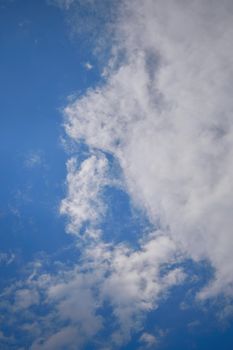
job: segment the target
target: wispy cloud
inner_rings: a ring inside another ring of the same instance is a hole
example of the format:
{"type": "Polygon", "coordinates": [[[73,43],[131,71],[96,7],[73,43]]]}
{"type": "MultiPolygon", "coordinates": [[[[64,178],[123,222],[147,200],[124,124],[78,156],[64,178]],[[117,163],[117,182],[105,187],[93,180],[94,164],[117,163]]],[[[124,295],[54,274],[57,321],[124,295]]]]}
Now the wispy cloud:
{"type": "Polygon", "coordinates": [[[15,258],[15,254],[13,253],[4,252],[0,252],[0,265],[4,264],[5,265],[9,265],[14,262],[15,258]]]}
{"type": "Polygon", "coordinates": [[[40,151],[31,151],[26,155],[25,159],[24,164],[27,168],[33,168],[38,167],[42,165],[43,165],[43,161],[42,152],[40,151]]]}
{"type": "Polygon", "coordinates": [[[69,10],[71,6],[75,1],[76,0],[47,0],[48,4],[54,5],[57,6],[62,9],[69,10]]]}

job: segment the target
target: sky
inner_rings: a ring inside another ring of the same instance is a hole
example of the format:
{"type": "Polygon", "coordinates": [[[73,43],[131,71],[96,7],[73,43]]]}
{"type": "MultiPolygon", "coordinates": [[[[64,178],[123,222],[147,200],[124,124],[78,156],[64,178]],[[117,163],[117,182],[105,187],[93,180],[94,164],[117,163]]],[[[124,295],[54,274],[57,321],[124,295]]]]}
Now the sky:
{"type": "Polygon", "coordinates": [[[220,349],[229,350],[233,349],[233,182],[233,103],[231,91],[233,80],[232,16],[233,5],[231,0],[166,0],[33,0],[0,0],[0,157],[1,161],[0,226],[0,349],[30,350],[155,350],[220,349]]]}

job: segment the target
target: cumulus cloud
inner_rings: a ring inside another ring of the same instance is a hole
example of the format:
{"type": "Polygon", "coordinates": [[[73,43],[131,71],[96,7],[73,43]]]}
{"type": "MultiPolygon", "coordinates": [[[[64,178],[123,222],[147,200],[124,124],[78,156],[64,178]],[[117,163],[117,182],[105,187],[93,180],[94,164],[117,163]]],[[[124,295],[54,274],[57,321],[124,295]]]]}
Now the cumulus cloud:
{"type": "Polygon", "coordinates": [[[112,153],[118,160],[124,173],[129,193],[137,204],[146,209],[152,223],[159,225],[162,230],[169,233],[174,241],[194,260],[208,259],[215,270],[215,279],[199,293],[199,298],[206,298],[222,292],[228,295],[232,295],[233,244],[232,233],[233,186],[231,181],[233,173],[232,161],[233,151],[231,86],[233,78],[232,48],[230,44],[233,33],[232,20],[233,5],[231,1],[171,1],[149,0],[142,2],[136,0],[123,2],[121,15],[117,20],[113,58],[105,71],[106,83],[92,90],[66,108],[66,131],[76,141],[83,140],[91,147],[112,153]]]}

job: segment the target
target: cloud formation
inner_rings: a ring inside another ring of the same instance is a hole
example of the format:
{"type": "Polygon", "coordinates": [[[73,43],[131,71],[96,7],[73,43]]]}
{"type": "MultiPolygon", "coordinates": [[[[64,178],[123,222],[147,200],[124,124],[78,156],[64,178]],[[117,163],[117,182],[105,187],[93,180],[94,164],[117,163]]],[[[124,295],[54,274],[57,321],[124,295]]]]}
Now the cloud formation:
{"type": "Polygon", "coordinates": [[[82,162],[80,169],[77,169],[77,160],[74,158],[70,159],[67,164],[67,183],[68,193],[66,198],[62,201],[60,209],[61,214],[66,214],[69,218],[68,232],[70,232],[79,234],[80,229],[85,223],[92,227],[100,220],[100,218],[104,213],[104,204],[101,198],[101,190],[107,183],[107,173],[108,163],[106,157],[100,154],[98,155],[93,155],[82,162]]]}
{"type": "MultiPolygon", "coordinates": [[[[64,111],[66,132],[73,141],[88,145],[89,155],[83,162],[74,156],[67,162],[67,193],[60,206],[60,212],[68,217],[67,232],[74,234],[78,260],[69,265],[60,262],[55,272],[44,272],[39,264],[32,268],[30,276],[6,289],[2,296],[9,301],[3,305],[5,318],[11,318],[11,324],[16,324],[16,318],[21,319],[20,329],[31,334],[28,343],[33,350],[81,349],[88,340],[97,348],[105,349],[119,348],[129,340],[133,332],[143,331],[139,338],[139,343],[148,348],[158,346],[159,337],[142,330],[142,322],[147,313],[157,308],[161,300],[167,297],[172,287],[184,283],[186,276],[181,264],[188,257],[197,262],[207,259],[214,269],[214,279],[199,292],[198,297],[204,299],[223,293],[231,299],[233,291],[232,226],[233,195],[232,174],[233,140],[231,87],[233,80],[232,48],[230,44],[233,35],[232,18],[233,6],[230,0],[217,1],[153,0],[121,1],[117,18],[112,26],[115,30],[111,58],[103,73],[104,82],[69,104],[64,111]],[[115,159],[121,170],[122,187],[130,196],[134,204],[146,212],[153,229],[144,231],[134,247],[130,242],[113,243],[104,241],[101,224],[109,204],[103,193],[106,187],[120,182],[112,177],[110,159],[115,159]],[[107,330],[108,336],[105,342],[97,336],[107,330]],[[38,316],[38,304],[44,311],[38,316]]],[[[74,6],[75,1],[55,1],[60,6],[67,9],[74,6]]],[[[232,314],[232,309],[228,306],[222,314],[232,314]]]]}
{"type": "MultiPolygon", "coordinates": [[[[79,259],[71,266],[59,263],[55,272],[46,271],[44,260],[35,262],[29,269],[27,276],[14,284],[4,292],[0,306],[5,324],[15,324],[11,330],[12,344],[18,344],[15,338],[19,332],[24,332],[24,340],[27,340],[33,350],[51,350],[67,348],[72,349],[81,349],[88,342],[98,349],[106,346],[110,349],[119,348],[129,341],[132,333],[141,330],[142,322],[145,317],[146,313],[157,308],[161,299],[165,300],[168,295],[170,288],[182,283],[186,277],[180,264],[181,259],[173,242],[156,231],[141,241],[140,247],[136,250],[122,243],[117,245],[104,243],[100,238],[82,247],[79,259]],[[102,331],[108,331],[104,338],[97,338],[102,331]],[[108,315],[105,312],[106,305],[109,309],[108,315]],[[42,310],[38,314],[38,307],[42,310]],[[13,303],[8,301],[13,299],[13,303]]],[[[143,335],[141,341],[151,344],[153,339],[143,335]]]]}
{"type": "Polygon", "coordinates": [[[110,153],[117,158],[122,168],[129,193],[137,204],[146,210],[153,224],[158,225],[165,234],[169,234],[179,247],[194,260],[208,259],[215,270],[215,279],[198,295],[201,299],[222,293],[232,295],[233,244],[232,233],[233,221],[231,213],[233,208],[232,165],[233,150],[231,85],[233,80],[232,48],[230,44],[233,32],[232,21],[233,7],[231,1],[227,0],[220,3],[216,1],[149,1],[142,2],[135,0],[123,2],[121,14],[118,19],[112,60],[105,71],[106,83],[92,90],[66,108],[66,129],[71,138],[77,141],[83,140],[91,147],[110,153]]]}

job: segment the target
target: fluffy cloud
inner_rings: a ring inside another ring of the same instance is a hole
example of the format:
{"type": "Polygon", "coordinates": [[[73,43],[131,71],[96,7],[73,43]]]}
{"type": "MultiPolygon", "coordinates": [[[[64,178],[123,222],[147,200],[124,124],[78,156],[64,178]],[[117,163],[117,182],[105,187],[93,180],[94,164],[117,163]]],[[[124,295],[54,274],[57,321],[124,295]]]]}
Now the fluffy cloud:
{"type": "Polygon", "coordinates": [[[157,343],[157,338],[153,335],[145,332],[145,334],[144,332],[140,338],[141,343],[143,343],[147,349],[148,348],[152,347],[156,347],[157,343]]]}
{"type": "Polygon", "coordinates": [[[101,287],[101,293],[105,299],[108,299],[113,308],[113,313],[119,325],[119,330],[115,332],[113,337],[116,342],[125,341],[129,339],[132,330],[137,329],[141,324],[141,320],[147,312],[157,308],[158,303],[161,298],[165,297],[169,288],[183,282],[185,275],[181,268],[172,266],[177,260],[175,245],[169,238],[156,234],[151,235],[141,246],[137,251],[133,250],[124,245],[120,245],[115,248],[109,258],[110,268],[110,272],[107,278],[105,278],[101,287]],[[167,266],[167,270],[165,274],[161,274],[161,266],[167,266]]]}
{"type": "Polygon", "coordinates": [[[63,276],[58,277],[47,290],[48,296],[48,302],[56,302],[57,318],[65,319],[79,325],[77,329],[90,338],[103,328],[108,329],[107,323],[109,318],[113,331],[109,329],[113,344],[120,345],[129,340],[132,331],[139,329],[145,313],[156,308],[160,299],[166,297],[169,288],[183,282],[185,275],[181,268],[172,265],[178,262],[175,258],[176,250],[172,241],[165,237],[153,234],[147,241],[143,242],[139,250],[134,250],[122,244],[114,246],[100,242],[89,247],[84,250],[81,263],[63,276]],[[106,302],[113,309],[105,320],[101,315],[101,310],[106,302]],[[161,276],[161,265],[166,265],[167,271],[161,276]]]}
{"type": "Polygon", "coordinates": [[[43,262],[31,267],[30,275],[16,283],[6,290],[2,298],[1,310],[4,309],[2,320],[5,324],[10,323],[15,325],[12,334],[13,344],[18,344],[14,337],[20,332],[24,332],[24,337],[33,350],[72,349],[81,349],[88,342],[92,343],[95,348],[102,348],[106,345],[110,348],[120,347],[129,340],[132,332],[140,330],[144,318],[147,312],[156,309],[160,300],[166,298],[170,288],[182,283],[185,277],[183,270],[178,265],[180,258],[177,254],[177,249],[172,241],[157,231],[142,240],[138,249],[134,249],[124,244],[115,245],[104,243],[101,239],[82,247],[79,260],[71,267],[61,264],[56,273],[47,272],[43,271],[43,262]],[[105,339],[99,339],[99,344],[95,339],[102,330],[109,332],[105,339]],[[103,308],[107,305],[111,311],[106,315],[103,308]],[[37,304],[43,312],[38,314],[37,304]],[[15,300],[12,305],[9,300],[15,300]]]}
{"type": "Polygon", "coordinates": [[[233,104],[231,94],[231,87],[233,80],[232,48],[230,44],[233,33],[232,20],[233,7],[231,1],[171,1],[149,0],[142,2],[135,0],[123,2],[121,15],[118,19],[112,60],[105,72],[106,83],[89,92],[65,109],[67,121],[66,126],[67,133],[75,140],[84,140],[89,146],[112,153],[118,160],[124,173],[129,193],[138,205],[146,209],[152,223],[159,226],[164,232],[168,232],[176,243],[195,260],[208,259],[215,270],[215,279],[198,295],[202,299],[222,292],[232,296],[233,242],[232,235],[233,219],[231,213],[233,208],[232,161],[233,153],[232,114],[233,104]]]}
{"type": "Polygon", "coordinates": [[[79,233],[80,228],[85,224],[88,224],[92,226],[99,221],[104,212],[104,204],[101,198],[101,190],[107,183],[106,177],[108,162],[105,156],[101,155],[92,155],[82,163],[80,169],[78,169],[77,162],[75,158],[70,159],[67,164],[67,172],[68,170],[67,183],[68,193],[66,198],[62,201],[60,210],[62,214],[68,215],[70,219],[68,227],[68,230],[73,233],[79,233]]]}
{"type": "MultiPolygon", "coordinates": [[[[185,275],[181,267],[176,266],[179,260],[174,243],[167,237],[163,236],[156,232],[142,242],[139,249],[135,250],[124,244],[114,245],[105,243],[101,241],[90,244],[83,251],[80,262],[71,269],[55,276],[46,287],[47,303],[56,305],[56,320],[67,321],[78,329],[78,340],[82,336],[83,342],[87,339],[91,339],[103,329],[108,330],[109,335],[107,340],[108,346],[120,346],[129,340],[132,332],[140,329],[142,320],[147,312],[156,309],[160,300],[166,298],[170,288],[184,281],[185,275]],[[105,318],[102,314],[104,305],[109,305],[111,311],[105,318]],[[161,267],[165,269],[161,275],[161,267]]],[[[50,337],[54,337],[54,331],[45,342],[49,342],[50,337]]]]}
{"type": "MultiPolygon", "coordinates": [[[[233,35],[232,18],[233,7],[230,0],[217,1],[153,0],[121,1],[120,14],[115,21],[115,34],[111,60],[104,71],[105,82],[67,106],[65,113],[67,134],[76,142],[84,142],[89,146],[90,156],[81,163],[74,157],[67,162],[67,194],[61,204],[60,212],[68,217],[67,230],[78,237],[83,233],[83,238],[78,260],[70,267],[62,265],[57,273],[43,273],[33,272],[30,277],[5,292],[7,298],[15,301],[13,312],[19,316],[22,309],[27,310],[20,326],[34,334],[32,349],[80,349],[84,343],[107,329],[110,336],[107,347],[120,346],[130,338],[132,332],[141,330],[142,321],[147,312],[156,309],[161,299],[166,297],[172,287],[184,281],[185,275],[179,264],[187,256],[196,261],[207,259],[215,270],[215,278],[197,295],[202,299],[224,293],[231,299],[233,282],[232,273],[233,266],[232,249],[233,206],[232,163],[233,151],[232,118],[233,102],[230,89],[233,81],[232,48],[230,44],[233,35]],[[136,249],[125,243],[118,244],[106,243],[101,236],[101,221],[106,211],[103,191],[112,181],[109,165],[110,156],[118,161],[124,176],[123,188],[127,190],[136,205],[145,210],[155,230],[141,236],[136,249]],[[37,318],[35,308],[39,301],[45,308],[43,316],[37,318]],[[106,304],[110,310],[108,315],[104,314],[106,304]]],[[[144,331],[139,341],[146,346],[156,346],[158,338],[144,331]]],[[[96,348],[104,348],[106,344],[95,343],[96,348]]],[[[5,306],[10,314],[12,307],[8,302],[5,306]]],[[[232,311],[228,306],[224,312],[230,315],[232,311]]],[[[57,3],[70,5],[70,1],[57,3]]]]}

